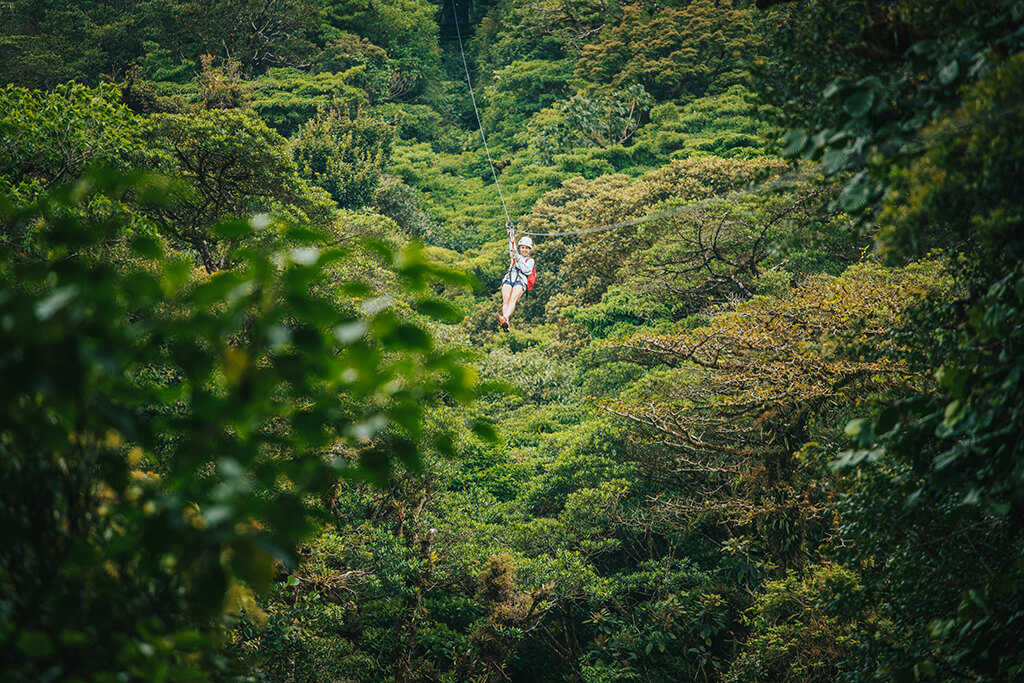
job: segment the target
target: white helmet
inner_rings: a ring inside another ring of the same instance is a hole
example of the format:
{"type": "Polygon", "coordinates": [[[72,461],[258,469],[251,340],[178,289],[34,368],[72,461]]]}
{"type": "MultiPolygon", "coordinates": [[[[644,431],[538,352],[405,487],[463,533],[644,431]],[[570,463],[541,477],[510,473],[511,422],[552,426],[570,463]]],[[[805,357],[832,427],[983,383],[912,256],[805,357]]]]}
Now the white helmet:
{"type": "Polygon", "coordinates": [[[532,239],[528,236],[522,236],[518,242],[518,246],[526,246],[532,249],[533,247],[533,243],[532,239]]]}

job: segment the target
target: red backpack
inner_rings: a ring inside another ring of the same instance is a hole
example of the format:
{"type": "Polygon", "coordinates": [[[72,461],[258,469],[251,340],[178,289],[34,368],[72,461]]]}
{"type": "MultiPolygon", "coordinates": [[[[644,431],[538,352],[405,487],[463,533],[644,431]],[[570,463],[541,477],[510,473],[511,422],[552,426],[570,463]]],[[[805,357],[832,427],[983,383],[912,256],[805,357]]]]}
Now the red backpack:
{"type": "Polygon", "coordinates": [[[527,281],[527,291],[530,291],[534,285],[536,280],[536,268],[535,265],[531,272],[528,276],[527,281]]]}

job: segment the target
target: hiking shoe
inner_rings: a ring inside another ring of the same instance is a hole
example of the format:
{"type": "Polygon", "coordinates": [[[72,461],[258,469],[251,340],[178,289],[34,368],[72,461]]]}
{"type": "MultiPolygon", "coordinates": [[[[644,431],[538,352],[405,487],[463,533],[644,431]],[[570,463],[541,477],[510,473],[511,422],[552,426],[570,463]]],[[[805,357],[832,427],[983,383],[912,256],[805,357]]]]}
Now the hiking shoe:
{"type": "Polygon", "coordinates": [[[498,317],[499,325],[504,331],[508,332],[510,328],[509,329],[509,324],[507,320],[504,316],[500,315],[498,317]]]}

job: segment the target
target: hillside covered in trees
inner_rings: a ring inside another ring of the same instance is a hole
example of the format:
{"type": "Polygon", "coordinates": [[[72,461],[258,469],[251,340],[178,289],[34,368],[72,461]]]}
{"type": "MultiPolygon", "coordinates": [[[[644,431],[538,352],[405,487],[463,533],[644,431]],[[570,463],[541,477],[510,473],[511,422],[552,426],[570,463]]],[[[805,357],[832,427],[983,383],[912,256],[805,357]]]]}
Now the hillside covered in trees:
{"type": "Polygon", "coordinates": [[[223,681],[401,683],[1024,681],[1024,4],[1019,0],[664,0],[123,0],[13,0],[0,5],[0,673],[2,681],[223,681]],[[534,235],[538,282],[516,307],[508,333],[497,326],[508,256],[505,220],[534,235]]]}

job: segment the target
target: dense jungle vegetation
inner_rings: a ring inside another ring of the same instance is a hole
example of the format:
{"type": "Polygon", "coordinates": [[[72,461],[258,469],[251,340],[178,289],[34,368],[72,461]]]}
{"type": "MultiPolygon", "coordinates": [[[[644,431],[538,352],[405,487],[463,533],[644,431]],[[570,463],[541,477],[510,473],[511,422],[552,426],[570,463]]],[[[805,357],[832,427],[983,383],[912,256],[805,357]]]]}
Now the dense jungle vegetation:
{"type": "Polygon", "coordinates": [[[458,0],[13,0],[0,4],[0,671],[5,681],[540,682],[1024,681],[1024,0],[458,0]],[[506,255],[505,207],[518,229],[537,236],[538,283],[516,309],[509,334],[496,327],[506,255]]]}

